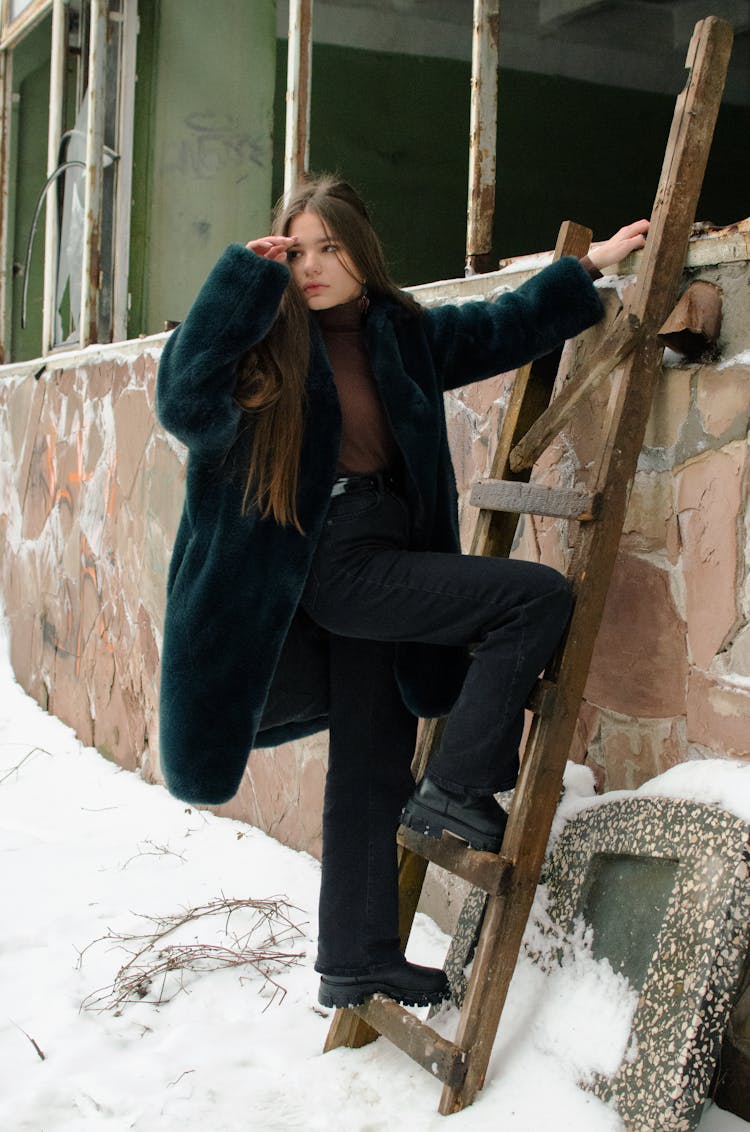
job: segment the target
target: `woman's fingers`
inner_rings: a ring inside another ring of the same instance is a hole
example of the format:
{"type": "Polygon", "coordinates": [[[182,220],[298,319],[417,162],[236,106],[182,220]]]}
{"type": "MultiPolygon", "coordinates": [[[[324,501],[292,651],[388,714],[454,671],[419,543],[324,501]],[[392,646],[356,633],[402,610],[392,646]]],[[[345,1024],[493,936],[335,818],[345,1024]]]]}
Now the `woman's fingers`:
{"type": "Polygon", "coordinates": [[[645,238],[649,228],[649,220],[642,219],[624,226],[620,229],[608,240],[591,248],[588,254],[592,262],[599,270],[616,263],[623,259],[632,252],[641,249],[645,244],[645,238]]]}
{"type": "Polygon", "coordinates": [[[286,258],[286,252],[290,245],[296,243],[296,237],[274,236],[269,235],[247,242],[246,247],[261,257],[283,262],[286,258]]]}

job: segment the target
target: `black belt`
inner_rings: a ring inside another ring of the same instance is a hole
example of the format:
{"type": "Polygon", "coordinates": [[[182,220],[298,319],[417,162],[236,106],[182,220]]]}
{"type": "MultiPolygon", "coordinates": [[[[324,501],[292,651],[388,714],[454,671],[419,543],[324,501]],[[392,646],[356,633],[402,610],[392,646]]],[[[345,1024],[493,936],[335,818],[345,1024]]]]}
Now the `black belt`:
{"type": "Polygon", "coordinates": [[[389,490],[399,490],[400,486],[399,480],[393,474],[386,472],[343,474],[336,477],[330,494],[331,498],[352,492],[360,491],[374,488],[382,491],[389,490]]]}

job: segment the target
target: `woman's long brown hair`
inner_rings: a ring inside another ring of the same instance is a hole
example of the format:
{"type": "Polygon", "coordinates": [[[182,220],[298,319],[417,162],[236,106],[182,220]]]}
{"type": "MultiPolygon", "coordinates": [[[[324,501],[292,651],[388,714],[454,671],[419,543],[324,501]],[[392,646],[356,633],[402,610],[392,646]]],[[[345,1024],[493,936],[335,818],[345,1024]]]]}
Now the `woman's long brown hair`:
{"type": "MultiPolygon", "coordinates": [[[[284,292],[276,318],[266,338],[247,355],[239,369],[235,398],[240,407],[251,415],[253,432],[243,508],[257,507],[264,518],[271,516],[279,525],[292,525],[302,533],[296,502],[305,407],[305,386],[310,357],[309,312],[304,297],[293,283],[284,292]]],[[[369,296],[388,296],[416,316],[420,309],[417,303],[395,285],[388,272],[381,246],[362,200],[348,183],[329,175],[304,180],[288,202],[279,201],[274,214],[273,233],[286,235],[293,218],[305,211],[317,213],[327,233],[343,246],[361,277],[365,279],[369,296]]]]}

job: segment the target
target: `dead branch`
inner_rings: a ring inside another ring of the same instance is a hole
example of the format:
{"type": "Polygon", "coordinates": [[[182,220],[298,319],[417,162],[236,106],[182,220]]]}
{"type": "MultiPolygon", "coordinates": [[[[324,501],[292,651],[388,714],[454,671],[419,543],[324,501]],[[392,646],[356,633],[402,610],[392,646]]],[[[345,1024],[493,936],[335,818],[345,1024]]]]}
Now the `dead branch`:
{"type": "Polygon", "coordinates": [[[106,935],[90,943],[79,954],[78,967],[82,966],[84,954],[90,947],[104,943],[125,951],[130,956],[118,971],[112,984],[88,995],[81,1004],[81,1010],[110,1011],[120,1014],[126,1005],[138,1002],[156,1005],[165,1004],[186,989],[184,976],[187,972],[199,974],[230,967],[247,967],[263,979],[263,987],[270,985],[273,989],[269,1004],[287,993],[276,977],[282,969],[295,965],[305,954],[284,949],[293,941],[305,935],[300,926],[292,920],[290,913],[297,910],[282,897],[262,899],[229,899],[223,896],[206,904],[164,916],[140,916],[152,925],[146,932],[124,933],[108,930],[106,935]],[[223,917],[225,941],[219,944],[194,941],[187,943],[164,943],[166,937],[181,928],[219,915],[223,917]],[[239,934],[229,932],[231,917],[241,911],[254,913],[250,928],[239,934]]]}
{"type": "Polygon", "coordinates": [[[171,855],[176,857],[184,862],[185,858],[183,854],[171,850],[168,845],[159,845],[149,839],[138,845],[138,852],[125,861],[121,867],[123,870],[134,860],[138,859],[139,857],[151,855],[156,856],[162,856],[171,855]],[[143,844],[152,848],[147,849],[141,848],[143,844]]]}
{"type": "Polygon", "coordinates": [[[33,1047],[41,1060],[45,1060],[46,1056],[36,1041],[19,1025],[10,1018],[11,1023],[26,1037],[33,1047]]]}
{"type": "Polygon", "coordinates": [[[4,783],[11,776],[19,771],[26,761],[30,759],[33,755],[41,753],[52,757],[51,752],[39,747],[32,747],[20,761],[19,763],[9,769],[0,779],[0,784],[4,783]]]}

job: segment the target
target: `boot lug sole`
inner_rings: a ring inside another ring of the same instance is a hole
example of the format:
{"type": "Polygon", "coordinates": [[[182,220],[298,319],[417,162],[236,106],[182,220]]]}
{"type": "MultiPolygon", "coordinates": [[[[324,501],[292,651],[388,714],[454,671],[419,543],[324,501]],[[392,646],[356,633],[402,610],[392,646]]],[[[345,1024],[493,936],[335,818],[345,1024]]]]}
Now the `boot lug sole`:
{"type": "Polygon", "coordinates": [[[450,819],[438,814],[428,817],[404,812],[401,817],[402,823],[417,832],[431,838],[439,840],[443,834],[447,834],[467,844],[472,849],[496,854],[500,851],[502,840],[497,838],[485,837],[450,819]]]}

